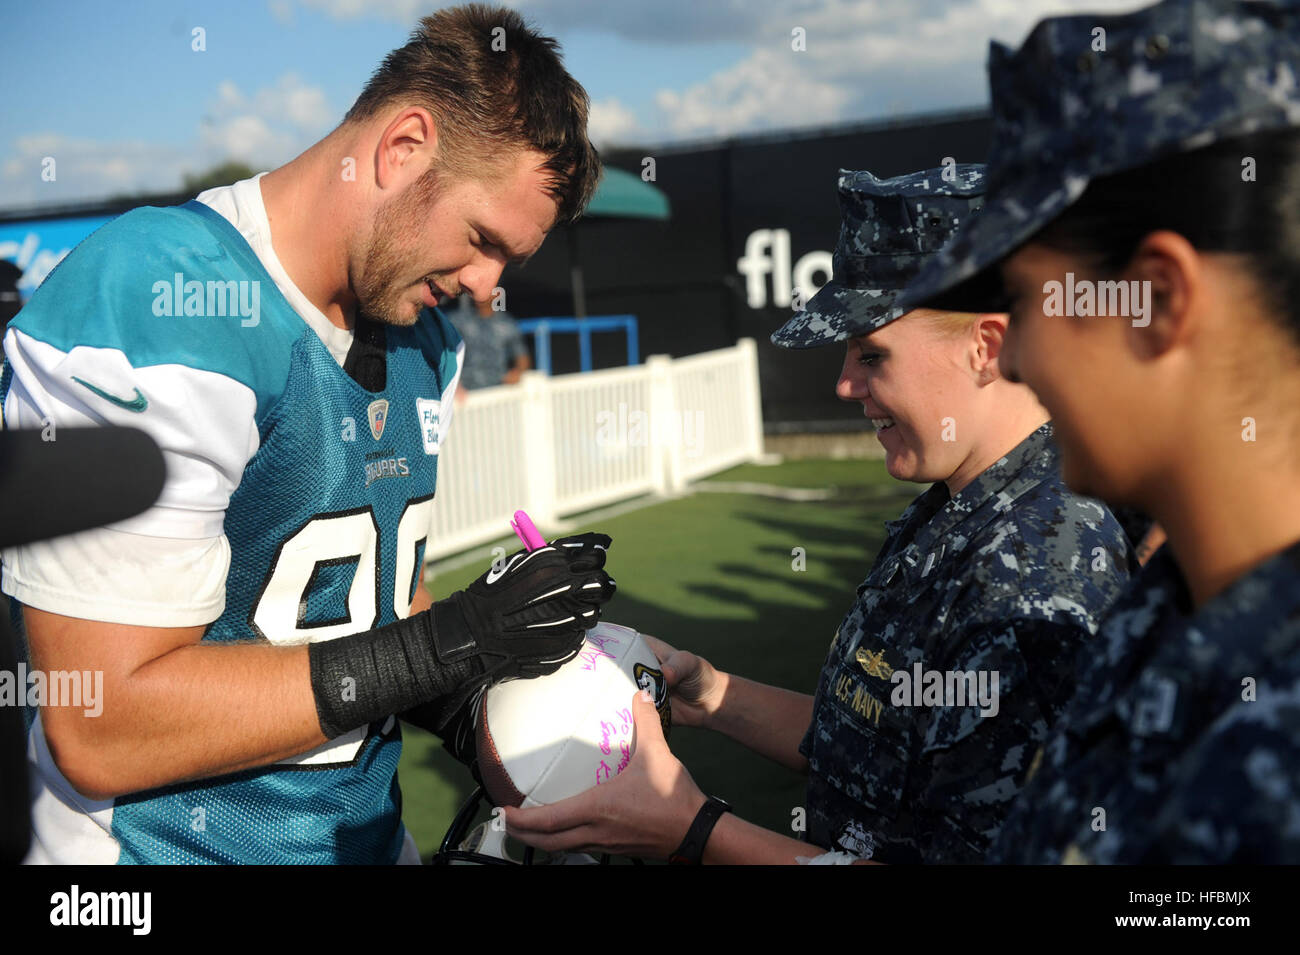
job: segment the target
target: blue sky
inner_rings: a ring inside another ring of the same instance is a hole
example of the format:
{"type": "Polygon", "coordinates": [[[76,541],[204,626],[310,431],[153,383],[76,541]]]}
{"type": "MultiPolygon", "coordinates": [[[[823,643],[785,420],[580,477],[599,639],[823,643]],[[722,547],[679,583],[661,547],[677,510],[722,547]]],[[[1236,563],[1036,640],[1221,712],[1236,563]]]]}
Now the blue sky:
{"type": "MultiPolygon", "coordinates": [[[[335,125],[380,60],[434,4],[406,0],[48,0],[39,4],[0,0],[0,90],[0,209],[100,198],[119,193],[180,188],[182,176],[233,158],[266,169],[290,159],[335,125]],[[54,182],[41,179],[41,162],[49,155],[57,161],[54,182]],[[195,27],[203,28],[205,51],[192,50],[195,27]]],[[[983,68],[990,36],[1016,45],[1038,17],[1077,6],[1062,0],[523,0],[513,5],[539,29],[560,39],[569,69],[586,87],[593,102],[591,133],[598,146],[662,143],[808,125],[825,125],[986,103],[983,68]],[[794,50],[795,30],[803,30],[805,50],[794,50]]],[[[1133,9],[1134,0],[1094,0],[1095,10],[1133,9]]]]}

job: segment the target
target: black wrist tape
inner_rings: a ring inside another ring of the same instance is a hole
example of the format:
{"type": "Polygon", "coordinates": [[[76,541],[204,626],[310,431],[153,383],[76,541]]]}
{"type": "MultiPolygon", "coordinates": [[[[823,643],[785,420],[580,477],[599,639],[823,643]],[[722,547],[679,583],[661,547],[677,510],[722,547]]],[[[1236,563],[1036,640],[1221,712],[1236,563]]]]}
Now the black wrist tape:
{"type": "Polygon", "coordinates": [[[476,685],[484,667],[476,655],[458,654],[452,662],[441,662],[435,648],[432,614],[421,613],[377,629],[309,645],[311,682],[322,733],[330,740],[348,731],[437,698],[457,693],[467,685],[476,685]]]}

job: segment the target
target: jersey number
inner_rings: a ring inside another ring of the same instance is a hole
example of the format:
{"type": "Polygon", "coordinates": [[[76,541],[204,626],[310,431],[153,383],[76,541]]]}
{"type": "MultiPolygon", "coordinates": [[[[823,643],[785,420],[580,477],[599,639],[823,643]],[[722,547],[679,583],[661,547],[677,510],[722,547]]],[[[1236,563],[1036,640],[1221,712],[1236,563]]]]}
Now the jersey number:
{"type": "MultiPolygon", "coordinates": [[[[428,537],[433,495],[408,500],[397,526],[395,574],[387,593],[380,578],[380,531],[372,507],[316,515],[281,543],[248,620],[253,631],[273,644],[284,645],[323,641],[376,628],[381,616],[382,601],[388,599],[395,619],[408,615],[424,542],[428,537]],[[307,622],[307,604],[320,576],[334,566],[355,564],[343,616],[325,621],[307,622]]],[[[364,726],[343,735],[317,749],[281,762],[317,766],[353,762],[368,732],[364,726]]]]}

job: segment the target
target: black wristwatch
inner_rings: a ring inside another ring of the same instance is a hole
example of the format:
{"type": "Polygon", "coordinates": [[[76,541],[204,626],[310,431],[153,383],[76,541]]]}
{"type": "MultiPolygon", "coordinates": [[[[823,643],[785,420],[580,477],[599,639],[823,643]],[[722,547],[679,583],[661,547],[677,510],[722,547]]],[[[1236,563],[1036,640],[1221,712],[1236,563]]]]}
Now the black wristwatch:
{"type": "Polygon", "coordinates": [[[723,813],[732,811],[732,807],[723,800],[715,796],[709,796],[697,814],[681,844],[668,860],[669,864],[680,865],[696,865],[700,864],[705,847],[715,825],[723,813]]]}

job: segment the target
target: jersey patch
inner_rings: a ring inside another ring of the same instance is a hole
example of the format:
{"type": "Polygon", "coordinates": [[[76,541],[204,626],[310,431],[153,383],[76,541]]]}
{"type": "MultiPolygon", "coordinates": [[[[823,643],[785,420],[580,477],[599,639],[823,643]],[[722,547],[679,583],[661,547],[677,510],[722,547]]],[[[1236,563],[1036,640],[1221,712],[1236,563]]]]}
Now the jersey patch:
{"type": "Polygon", "coordinates": [[[387,399],[379,399],[370,403],[367,410],[367,417],[373,438],[377,441],[382,437],[387,418],[389,403],[387,399]]]}
{"type": "Polygon", "coordinates": [[[441,401],[436,399],[416,398],[417,413],[420,427],[424,450],[427,455],[435,455],[439,453],[439,441],[441,401]]]}

